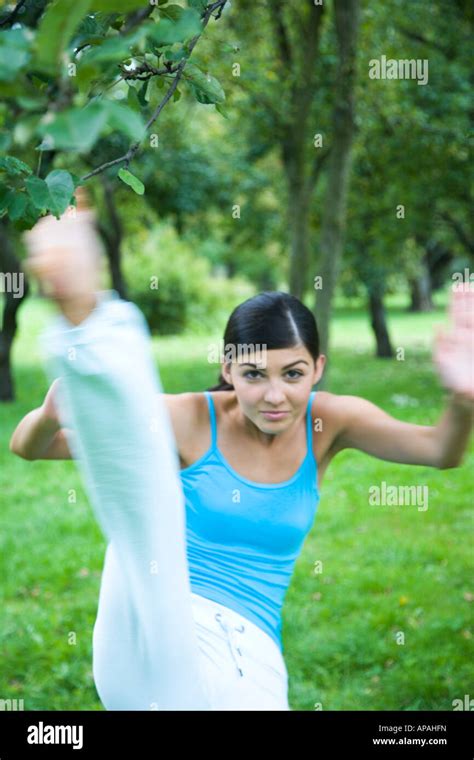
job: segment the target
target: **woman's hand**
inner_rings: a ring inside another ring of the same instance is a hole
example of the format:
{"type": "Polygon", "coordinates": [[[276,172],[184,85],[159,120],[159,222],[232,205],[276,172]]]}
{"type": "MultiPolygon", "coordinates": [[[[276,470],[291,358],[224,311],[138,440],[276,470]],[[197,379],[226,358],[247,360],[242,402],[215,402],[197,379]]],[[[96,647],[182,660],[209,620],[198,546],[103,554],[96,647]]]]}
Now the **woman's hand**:
{"type": "Polygon", "coordinates": [[[465,290],[453,291],[449,308],[449,312],[452,323],[448,331],[443,328],[437,330],[433,354],[433,359],[444,387],[453,392],[456,402],[469,407],[474,407],[474,292],[469,290],[467,285],[465,290]]]}
{"type": "Polygon", "coordinates": [[[24,235],[28,253],[26,268],[39,282],[43,293],[55,301],[68,319],[76,325],[83,320],[96,305],[95,293],[100,287],[100,266],[102,246],[94,226],[95,216],[92,210],[88,208],[84,191],[79,189],[76,193],[78,203],[77,208],[70,207],[59,220],[50,215],[40,219],[33,229],[24,235]]]}

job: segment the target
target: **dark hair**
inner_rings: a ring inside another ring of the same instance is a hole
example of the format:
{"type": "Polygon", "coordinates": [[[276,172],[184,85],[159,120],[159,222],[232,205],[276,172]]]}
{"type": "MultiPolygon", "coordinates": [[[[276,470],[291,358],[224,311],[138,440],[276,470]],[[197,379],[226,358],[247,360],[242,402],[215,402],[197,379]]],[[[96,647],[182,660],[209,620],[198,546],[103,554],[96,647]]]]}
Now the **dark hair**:
{"type": "MultiPolygon", "coordinates": [[[[320,354],[319,336],[316,321],[312,312],[296,296],[280,291],[264,291],[239,304],[231,313],[224,332],[224,354],[231,348],[238,352],[238,345],[265,345],[267,350],[288,348],[303,344],[315,361],[320,354]]],[[[207,389],[209,391],[234,390],[234,386],[226,381],[220,373],[217,385],[207,389]]]]}

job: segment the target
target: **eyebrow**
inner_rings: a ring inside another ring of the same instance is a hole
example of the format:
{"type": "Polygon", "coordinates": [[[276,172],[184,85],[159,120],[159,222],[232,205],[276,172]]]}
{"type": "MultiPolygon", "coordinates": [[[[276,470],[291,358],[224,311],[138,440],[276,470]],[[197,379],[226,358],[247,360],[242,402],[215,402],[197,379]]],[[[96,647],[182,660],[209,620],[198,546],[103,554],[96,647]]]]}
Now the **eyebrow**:
{"type": "MultiPolygon", "coordinates": [[[[303,359],[299,359],[284,367],[281,369],[287,369],[301,362],[303,362],[309,366],[308,362],[307,361],[303,359]]],[[[241,366],[250,366],[254,367],[258,369],[262,369],[263,368],[258,368],[256,364],[248,362],[238,365],[241,366]]]]}

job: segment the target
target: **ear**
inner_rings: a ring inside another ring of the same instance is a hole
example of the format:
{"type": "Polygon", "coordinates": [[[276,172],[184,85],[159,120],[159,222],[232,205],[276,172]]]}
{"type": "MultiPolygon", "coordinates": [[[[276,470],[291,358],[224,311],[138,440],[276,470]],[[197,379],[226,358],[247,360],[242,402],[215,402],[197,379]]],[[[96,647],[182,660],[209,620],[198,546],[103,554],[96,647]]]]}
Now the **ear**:
{"type": "Polygon", "coordinates": [[[320,354],[316,361],[314,370],[313,381],[313,385],[318,382],[321,378],[323,374],[327,358],[325,354],[320,354]]]}
{"type": "Polygon", "coordinates": [[[222,363],[221,361],[221,373],[226,382],[233,385],[230,370],[230,362],[223,361],[222,363]]]}

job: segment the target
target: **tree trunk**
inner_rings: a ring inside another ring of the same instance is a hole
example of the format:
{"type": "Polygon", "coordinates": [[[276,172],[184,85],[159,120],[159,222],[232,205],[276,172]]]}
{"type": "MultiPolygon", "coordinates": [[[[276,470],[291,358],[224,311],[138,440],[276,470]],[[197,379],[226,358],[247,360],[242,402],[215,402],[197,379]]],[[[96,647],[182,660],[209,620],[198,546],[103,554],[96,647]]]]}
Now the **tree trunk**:
{"type": "Polygon", "coordinates": [[[113,195],[114,187],[108,178],[102,174],[103,194],[105,207],[107,214],[107,224],[99,224],[99,230],[104,241],[106,254],[108,259],[112,285],[122,299],[128,300],[127,289],[123,275],[121,265],[121,247],[123,236],[123,227],[120,216],[117,210],[113,195]]]}
{"type": "Polygon", "coordinates": [[[298,35],[292,45],[290,30],[284,21],[285,16],[283,0],[272,0],[269,6],[278,56],[281,66],[282,76],[287,76],[293,82],[289,94],[289,106],[287,111],[283,109],[280,124],[282,162],[286,174],[288,195],[288,223],[290,250],[288,279],[290,292],[301,300],[310,282],[308,277],[309,251],[309,209],[317,174],[314,170],[314,159],[308,149],[311,132],[312,93],[317,86],[316,75],[320,33],[325,6],[308,2],[299,9],[298,24],[295,19],[292,31],[298,35]]]}
{"type": "Polygon", "coordinates": [[[386,322],[385,309],[382,297],[379,290],[373,289],[369,291],[369,309],[371,317],[371,324],[376,340],[376,356],[382,358],[392,358],[394,354],[390,341],[388,330],[386,322]]]}
{"type": "Polygon", "coordinates": [[[309,210],[312,191],[307,190],[304,184],[298,179],[293,184],[289,182],[289,204],[288,209],[289,215],[288,222],[290,237],[289,284],[290,293],[301,300],[308,285],[309,243],[309,210]]]}
{"type": "Polygon", "coordinates": [[[175,227],[178,237],[182,237],[184,233],[185,224],[184,223],[184,216],[182,212],[183,211],[178,210],[175,214],[175,227]]]}
{"type": "Polygon", "coordinates": [[[127,289],[121,268],[121,252],[120,243],[116,241],[115,237],[110,238],[104,238],[106,254],[109,264],[109,268],[111,279],[112,288],[117,291],[120,297],[125,300],[128,300],[127,289]]]}
{"type": "Polygon", "coordinates": [[[438,241],[430,240],[425,243],[425,254],[431,285],[431,291],[435,291],[444,285],[446,281],[452,261],[455,258],[453,252],[438,241]]]}
{"type": "MultiPolygon", "coordinates": [[[[321,352],[327,354],[329,346],[329,328],[332,300],[339,272],[344,239],[348,185],[350,175],[354,126],[354,94],[357,35],[360,15],[359,0],[334,0],[335,23],[339,50],[339,63],[335,91],[331,152],[328,159],[328,181],[322,221],[320,246],[321,262],[318,273],[322,278],[322,288],[316,291],[316,313],[321,343],[321,352]]],[[[328,373],[326,368],[324,379],[324,386],[328,381],[328,373]]]]}
{"type": "Polygon", "coordinates": [[[411,301],[409,309],[410,312],[422,312],[431,311],[433,308],[431,293],[431,284],[428,271],[421,273],[420,276],[409,281],[410,289],[411,301]]]}
{"type": "Polygon", "coordinates": [[[17,328],[17,313],[22,303],[26,299],[29,289],[27,278],[21,270],[21,265],[14,252],[13,246],[9,236],[6,222],[3,219],[0,223],[0,272],[4,275],[9,275],[11,284],[16,282],[16,288],[6,287],[4,294],[4,305],[2,319],[2,328],[0,332],[0,402],[15,400],[14,382],[11,367],[11,351],[17,328]],[[16,289],[21,292],[15,293],[16,289]]]}

